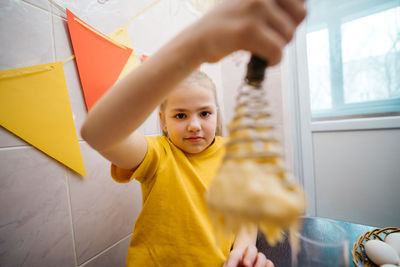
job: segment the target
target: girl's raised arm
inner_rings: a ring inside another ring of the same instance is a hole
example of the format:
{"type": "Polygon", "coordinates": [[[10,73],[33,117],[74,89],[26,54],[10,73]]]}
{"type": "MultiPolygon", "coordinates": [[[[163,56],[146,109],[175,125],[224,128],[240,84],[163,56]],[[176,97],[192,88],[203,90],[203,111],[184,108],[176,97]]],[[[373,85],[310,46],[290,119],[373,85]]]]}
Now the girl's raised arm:
{"type": "Polygon", "coordinates": [[[303,20],[306,14],[303,0],[227,0],[178,35],[112,88],[99,100],[89,113],[81,129],[81,135],[91,146],[112,162],[125,169],[135,169],[146,155],[147,145],[144,137],[135,131],[177,85],[203,62],[216,62],[234,51],[242,49],[249,51],[269,61],[269,65],[278,64],[281,58],[283,48],[292,38],[297,25],[303,20]]]}

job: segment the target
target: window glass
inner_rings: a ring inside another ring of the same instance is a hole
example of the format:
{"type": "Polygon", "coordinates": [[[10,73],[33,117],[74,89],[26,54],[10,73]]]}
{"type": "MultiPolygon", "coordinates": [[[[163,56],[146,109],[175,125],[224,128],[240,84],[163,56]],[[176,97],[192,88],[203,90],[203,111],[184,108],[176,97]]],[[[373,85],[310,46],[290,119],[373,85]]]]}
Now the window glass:
{"type": "Polygon", "coordinates": [[[393,8],[388,10],[348,22],[342,25],[342,48],[344,89],[345,103],[351,103],[400,97],[400,85],[399,83],[400,73],[395,70],[400,71],[399,67],[400,59],[400,43],[398,38],[400,23],[400,8],[393,8]]]}
{"type": "Polygon", "coordinates": [[[308,57],[309,73],[310,77],[309,81],[311,104],[312,111],[313,110],[327,109],[332,107],[330,99],[331,86],[330,85],[330,77],[329,54],[329,50],[328,33],[327,29],[317,31],[307,34],[307,53],[308,57]]]}
{"type": "Polygon", "coordinates": [[[308,2],[309,15],[307,21],[307,32],[306,39],[311,111],[314,119],[325,118],[364,116],[400,115],[400,1],[357,0],[353,1],[335,0],[312,0],[308,2]]]}

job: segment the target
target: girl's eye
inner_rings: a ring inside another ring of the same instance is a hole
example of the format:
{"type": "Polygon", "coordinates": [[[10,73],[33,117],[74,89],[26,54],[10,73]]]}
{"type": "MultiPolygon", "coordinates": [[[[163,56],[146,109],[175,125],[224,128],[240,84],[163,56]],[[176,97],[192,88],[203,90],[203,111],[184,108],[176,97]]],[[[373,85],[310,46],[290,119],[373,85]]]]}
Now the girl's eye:
{"type": "Polygon", "coordinates": [[[202,111],[204,112],[201,112],[200,116],[201,114],[201,117],[207,117],[211,115],[211,112],[206,111],[202,111]]]}
{"type": "Polygon", "coordinates": [[[178,119],[182,119],[187,117],[186,116],[184,113],[179,113],[174,116],[174,117],[178,119]]]}

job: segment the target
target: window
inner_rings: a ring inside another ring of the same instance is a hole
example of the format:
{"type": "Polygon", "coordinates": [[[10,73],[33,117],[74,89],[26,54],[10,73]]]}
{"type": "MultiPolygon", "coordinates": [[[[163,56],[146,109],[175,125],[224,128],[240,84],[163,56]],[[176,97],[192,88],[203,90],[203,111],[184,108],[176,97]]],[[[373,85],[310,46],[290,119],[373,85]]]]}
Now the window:
{"type": "Polygon", "coordinates": [[[307,29],[306,38],[311,110],[313,120],[354,117],[400,115],[400,0],[308,0],[308,6],[309,14],[307,20],[307,29]]]}

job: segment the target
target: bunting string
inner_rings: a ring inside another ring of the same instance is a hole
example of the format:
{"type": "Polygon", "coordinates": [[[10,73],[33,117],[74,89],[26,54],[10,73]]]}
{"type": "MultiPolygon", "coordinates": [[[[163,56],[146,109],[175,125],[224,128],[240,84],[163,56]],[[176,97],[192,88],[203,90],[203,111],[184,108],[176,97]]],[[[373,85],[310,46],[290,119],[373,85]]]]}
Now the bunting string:
{"type": "Polygon", "coordinates": [[[64,60],[61,62],[64,64],[74,59],[75,59],[75,55],[73,55],[64,60]]]}
{"type": "Polygon", "coordinates": [[[32,68],[28,70],[15,71],[10,73],[0,73],[0,80],[9,78],[18,77],[31,74],[43,72],[52,70],[55,68],[51,66],[47,66],[47,67],[36,68],[32,68]]]}
{"type": "MultiPolygon", "coordinates": [[[[149,5],[144,8],[131,18],[126,24],[119,28],[121,32],[123,29],[128,27],[133,21],[146,12],[156,5],[161,1],[159,0],[155,0],[149,5]]],[[[75,20],[83,26],[92,31],[102,36],[114,44],[122,48],[126,49],[126,47],[119,44],[118,44],[110,38],[94,29],[88,25],[79,20],[79,19],[75,18],[75,20]]],[[[49,3],[55,7],[65,15],[64,19],[66,19],[66,9],[61,6],[58,4],[53,0],[48,0],[49,3]]],[[[67,58],[61,62],[66,63],[76,58],[73,54],[71,56],[67,58]]]]}
{"type": "Polygon", "coordinates": [[[119,44],[107,36],[99,32],[93,28],[88,25],[77,18],[76,17],[73,19],[83,26],[89,30],[93,32],[106,39],[116,46],[121,48],[125,50],[128,49],[124,46],[119,44]]]}
{"type": "Polygon", "coordinates": [[[160,2],[160,0],[156,0],[154,1],[150,4],[150,5],[146,7],[142,10],[139,12],[128,21],[129,22],[122,27],[126,27],[141,15],[146,12],[160,2]]]}

